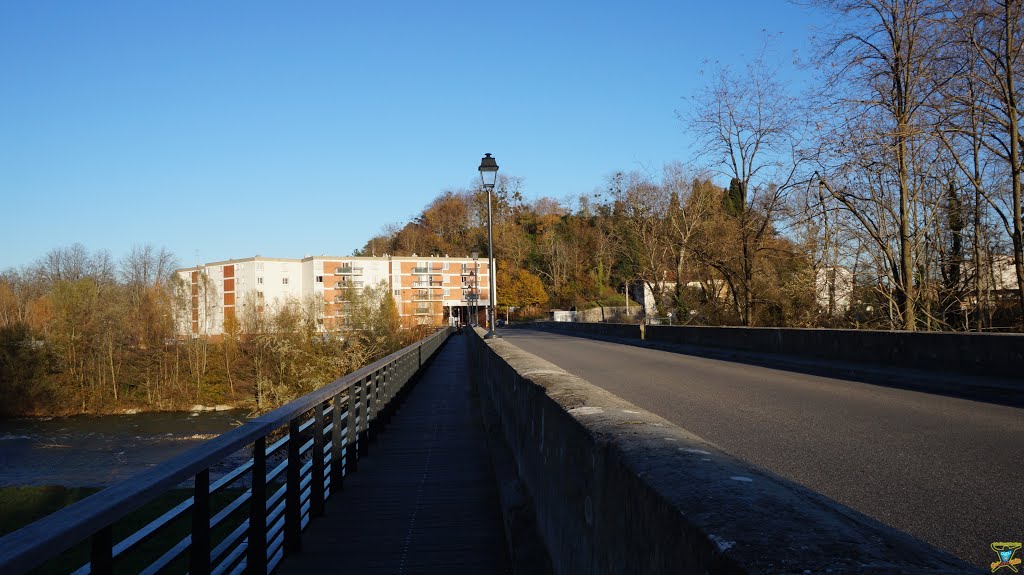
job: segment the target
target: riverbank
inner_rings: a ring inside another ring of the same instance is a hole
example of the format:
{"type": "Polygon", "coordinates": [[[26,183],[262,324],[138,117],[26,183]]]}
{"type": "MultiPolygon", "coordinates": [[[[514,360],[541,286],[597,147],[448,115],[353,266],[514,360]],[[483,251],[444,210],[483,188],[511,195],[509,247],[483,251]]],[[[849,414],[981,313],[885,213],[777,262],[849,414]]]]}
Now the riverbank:
{"type": "Polygon", "coordinates": [[[257,412],[254,403],[250,400],[240,400],[235,402],[207,405],[184,402],[180,404],[146,405],[133,404],[128,406],[116,405],[100,406],[84,410],[67,407],[63,408],[35,408],[23,411],[7,411],[0,415],[0,423],[6,420],[29,419],[40,419],[60,417],[62,418],[80,416],[101,416],[134,415],[160,413],[193,413],[235,411],[257,412]]]}

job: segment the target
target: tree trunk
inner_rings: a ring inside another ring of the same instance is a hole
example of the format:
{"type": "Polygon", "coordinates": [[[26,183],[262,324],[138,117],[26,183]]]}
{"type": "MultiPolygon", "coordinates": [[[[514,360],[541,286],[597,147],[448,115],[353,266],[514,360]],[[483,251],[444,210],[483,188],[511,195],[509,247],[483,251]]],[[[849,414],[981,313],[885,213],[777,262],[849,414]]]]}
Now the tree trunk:
{"type": "Polygon", "coordinates": [[[1014,264],[1017,280],[1017,292],[1019,321],[1024,330],[1024,243],[1022,239],[1021,186],[1020,141],[1019,123],[1014,81],[1015,45],[1015,38],[1011,24],[1011,15],[1010,6],[1011,2],[1007,1],[1004,5],[1005,45],[1005,62],[1007,89],[1007,108],[1010,131],[1009,135],[1012,205],[1012,237],[1014,253],[1014,264]]]}

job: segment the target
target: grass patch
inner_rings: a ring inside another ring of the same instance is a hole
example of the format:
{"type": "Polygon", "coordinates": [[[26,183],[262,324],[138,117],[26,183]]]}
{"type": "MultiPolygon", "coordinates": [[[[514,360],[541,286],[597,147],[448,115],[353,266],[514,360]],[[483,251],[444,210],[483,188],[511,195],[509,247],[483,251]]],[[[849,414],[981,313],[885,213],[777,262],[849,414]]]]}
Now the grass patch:
{"type": "MultiPolygon", "coordinates": [[[[101,489],[54,486],[0,488],[0,535],[7,534],[90,495],[97,493],[101,489]]],[[[115,572],[138,572],[153,562],[191,532],[191,512],[186,511],[167,525],[151,539],[137,546],[123,556],[115,559],[115,572]]],[[[115,544],[193,495],[191,489],[171,489],[114,524],[114,538],[115,544]]],[[[89,541],[85,540],[53,558],[32,572],[36,574],[69,573],[89,561],[89,541]]],[[[246,503],[226,521],[213,530],[213,547],[245,518],[248,508],[246,503]]],[[[211,501],[211,516],[242,494],[246,490],[228,488],[214,495],[211,501]]],[[[169,572],[184,572],[187,568],[188,554],[187,549],[169,568],[169,572]]]]}

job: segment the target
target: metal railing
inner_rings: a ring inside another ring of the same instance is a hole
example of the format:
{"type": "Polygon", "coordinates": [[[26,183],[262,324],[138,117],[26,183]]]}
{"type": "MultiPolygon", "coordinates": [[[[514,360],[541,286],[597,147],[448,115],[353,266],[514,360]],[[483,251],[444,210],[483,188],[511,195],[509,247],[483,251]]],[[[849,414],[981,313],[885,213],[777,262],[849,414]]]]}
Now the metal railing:
{"type": "Polygon", "coordinates": [[[90,561],[73,573],[109,574],[124,571],[116,565],[130,550],[168,531],[166,527],[178,518],[191,517],[191,531],[140,572],[157,573],[188,555],[187,568],[192,575],[255,573],[263,575],[273,570],[284,556],[301,549],[301,534],[311,519],[323,514],[325,498],[342,487],[345,476],[357,469],[359,459],[368,455],[369,441],[392,414],[395,397],[452,333],[449,327],[357,371],[156,466],[14,532],[0,538],[0,574],[19,575],[37,567],[86,539],[90,539],[90,561]],[[194,479],[193,495],[123,540],[114,542],[113,524],[181,483],[194,479]],[[212,482],[210,468],[242,450],[251,451],[249,460],[212,482]],[[250,486],[216,512],[211,507],[211,497],[248,478],[250,486]],[[228,518],[244,513],[245,518],[218,542],[213,540],[212,531],[229,529],[228,518]]]}

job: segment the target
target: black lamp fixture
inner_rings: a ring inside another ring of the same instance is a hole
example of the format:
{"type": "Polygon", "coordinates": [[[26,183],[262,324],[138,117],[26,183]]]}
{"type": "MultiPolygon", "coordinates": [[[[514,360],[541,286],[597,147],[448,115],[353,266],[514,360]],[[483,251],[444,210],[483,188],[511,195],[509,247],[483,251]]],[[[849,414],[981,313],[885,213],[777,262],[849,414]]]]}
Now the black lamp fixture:
{"type": "Polygon", "coordinates": [[[484,188],[489,190],[494,188],[499,167],[495,160],[489,152],[482,159],[479,168],[482,184],[484,188]]]}

